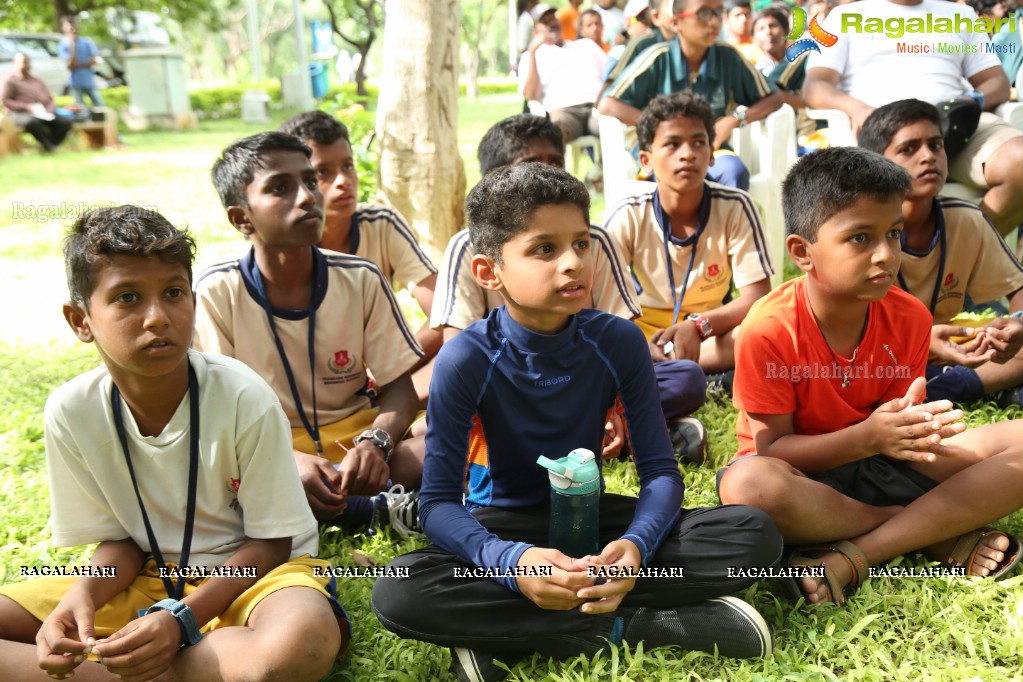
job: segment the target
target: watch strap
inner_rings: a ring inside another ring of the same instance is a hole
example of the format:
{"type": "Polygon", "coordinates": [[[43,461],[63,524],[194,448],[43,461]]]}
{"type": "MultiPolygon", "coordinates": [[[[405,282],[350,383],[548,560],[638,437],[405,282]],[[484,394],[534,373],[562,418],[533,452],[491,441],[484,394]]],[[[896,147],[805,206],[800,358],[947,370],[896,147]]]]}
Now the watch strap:
{"type": "Polygon", "coordinates": [[[203,636],[197,623],[194,614],[188,605],[174,599],[165,599],[156,603],[145,611],[145,615],[160,611],[167,611],[178,621],[182,634],[180,648],[195,645],[201,640],[203,636]]]}
{"type": "Polygon", "coordinates": [[[363,432],[354,438],[353,441],[356,445],[363,440],[369,440],[384,453],[384,458],[385,464],[389,464],[393,453],[394,445],[390,434],[382,429],[376,428],[371,428],[363,432]]]}

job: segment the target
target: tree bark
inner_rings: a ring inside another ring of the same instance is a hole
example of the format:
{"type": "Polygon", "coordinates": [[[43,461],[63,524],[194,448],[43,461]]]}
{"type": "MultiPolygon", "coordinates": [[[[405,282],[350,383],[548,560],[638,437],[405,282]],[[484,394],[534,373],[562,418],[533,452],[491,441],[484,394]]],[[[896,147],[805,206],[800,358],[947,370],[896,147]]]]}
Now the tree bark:
{"type": "Polygon", "coordinates": [[[465,177],[457,142],[459,0],[387,0],[383,50],[384,60],[377,110],[377,136],[380,141],[381,157],[379,167],[378,190],[384,200],[405,215],[436,264],[451,236],[462,227],[465,177]]]}

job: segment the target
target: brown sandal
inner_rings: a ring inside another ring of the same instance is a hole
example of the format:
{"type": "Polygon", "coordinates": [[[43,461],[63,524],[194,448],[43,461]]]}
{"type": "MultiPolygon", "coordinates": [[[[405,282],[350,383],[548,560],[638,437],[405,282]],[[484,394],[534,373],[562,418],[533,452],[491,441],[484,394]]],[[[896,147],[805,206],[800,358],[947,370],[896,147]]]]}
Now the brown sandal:
{"type": "Polygon", "coordinates": [[[1005,557],[996,570],[986,577],[998,580],[1006,577],[1021,560],[1021,544],[1019,540],[1007,532],[988,527],[981,528],[961,535],[952,550],[942,564],[951,567],[966,567],[968,574],[984,538],[993,534],[1003,534],[1009,539],[1009,547],[1004,551],[1005,557]]]}
{"type": "MultiPolygon", "coordinates": [[[[785,563],[790,567],[825,567],[824,577],[829,593],[829,602],[839,607],[845,603],[844,588],[854,588],[863,582],[869,575],[869,564],[863,552],[849,541],[843,540],[832,544],[800,548],[791,553],[785,563]],[[827,572],[826,565],[822,560],[823,556],[830,552],[837,552],[852,568],[853,578],[847,585],[841,585],[833,574],[827,572]]],[[[790,590],[796,599],[808,597],[801,587],[800,577],[791,576],[786,579],[790,590]]],[[[815,606],[826,602],[812,603],[807,600],[806,604],[815,606]]]]}

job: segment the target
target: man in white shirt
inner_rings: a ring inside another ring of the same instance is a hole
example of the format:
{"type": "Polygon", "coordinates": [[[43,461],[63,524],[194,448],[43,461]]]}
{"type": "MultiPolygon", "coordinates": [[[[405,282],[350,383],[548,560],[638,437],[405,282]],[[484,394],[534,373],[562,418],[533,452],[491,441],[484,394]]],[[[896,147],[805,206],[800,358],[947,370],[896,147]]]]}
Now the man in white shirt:
{"type": "Polygon", "coordinates": [[[606,53],[593,40],[582,38],[562,44],[559,22],[553,12],[548,12],[538,19],[533,38],[519,64],[519,88],[526,100],[539,100],[552,119],[562,130],[566,142],[587,134],[598,135],[597,118],[593,110],[593,105],[602,87],[606,53]]]}
{"type": "Polygon", "coordinates": [[[969,6],[937,0],[866,0],[834,9],[821,26],[838,39],[835,44],[809,56],[804,94],[809,107],[842,110],[850,116],[854,135],[875,107],[902,99],[917,98],[937,105],[951,98],[965,95],[976,99],[984,113],[963,151],[950,161],[949,178],[986,192],[980,206],[1004,236],[1023,221],[1023,135],[991,112],[1010,97],[1010,86],[995,54],[986,51],[987,33],[977,26],[977,15],[969,6]],[[937,27],[946,21],[957,28],[975,28],[956,32],[909,32],[914,26],[937,27]],[[876,18],[883,22],[885,33],[867,32],[876,18]]]}

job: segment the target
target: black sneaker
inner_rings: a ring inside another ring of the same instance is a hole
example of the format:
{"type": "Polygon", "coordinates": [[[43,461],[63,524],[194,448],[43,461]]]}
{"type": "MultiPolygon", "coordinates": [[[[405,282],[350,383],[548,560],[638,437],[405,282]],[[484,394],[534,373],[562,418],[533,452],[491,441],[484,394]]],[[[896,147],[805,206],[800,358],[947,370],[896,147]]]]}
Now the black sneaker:
{"type": "Polygon", "coordinates": [[[456,647],[450,649],[452,671],[461,682],[499,682],[507,677],[508,671],[496,665],[492,655],[472,649],[456,647]]]}
{"type": "Polygon", "coordinates": [[[991,395],[988,399],[994,401],[1001,410],[1014,405],[1023,407],[1023,386],[1018,386],[1013,388],[1001,390],[991,395]]]}
{"type": "Polygon", "coordinates": [[[380,493],[373,498],[374,509],[370,528],[374,533],[376,529],[388,525],[398,533],[401,537],[406,539],[414,535],[422,535],[418,517],[419,491],[406,492],[401,484],[396,484],[387,492],[380,493]]]}
{"type": "Polygon", "coordinates": [[[700,420],[694,417],[682,417],[668,422],[669,433],[675,455],[684,464],[702,465],[707,457],[708,441],[706,429],[700,420]]]}
{"type": "Polygon", "coordinates": [[[645,648],[676,645],[686,650],[709,652],[732,658],[761,658],[770,656],[773,648],[771,632],[763,617],[749,603],[734,597],[726,596],[669,609],[638,608],[626,625],[623,640],[631,644],[643,641],[645,648]]]}
{"type": "Polygon", "coordinates": [[[707,395],[719,398],[724,402],[728,402],[732,397],[735,370],[729,370],[724,372],[712,373],[707,375],[707,395]]]}

